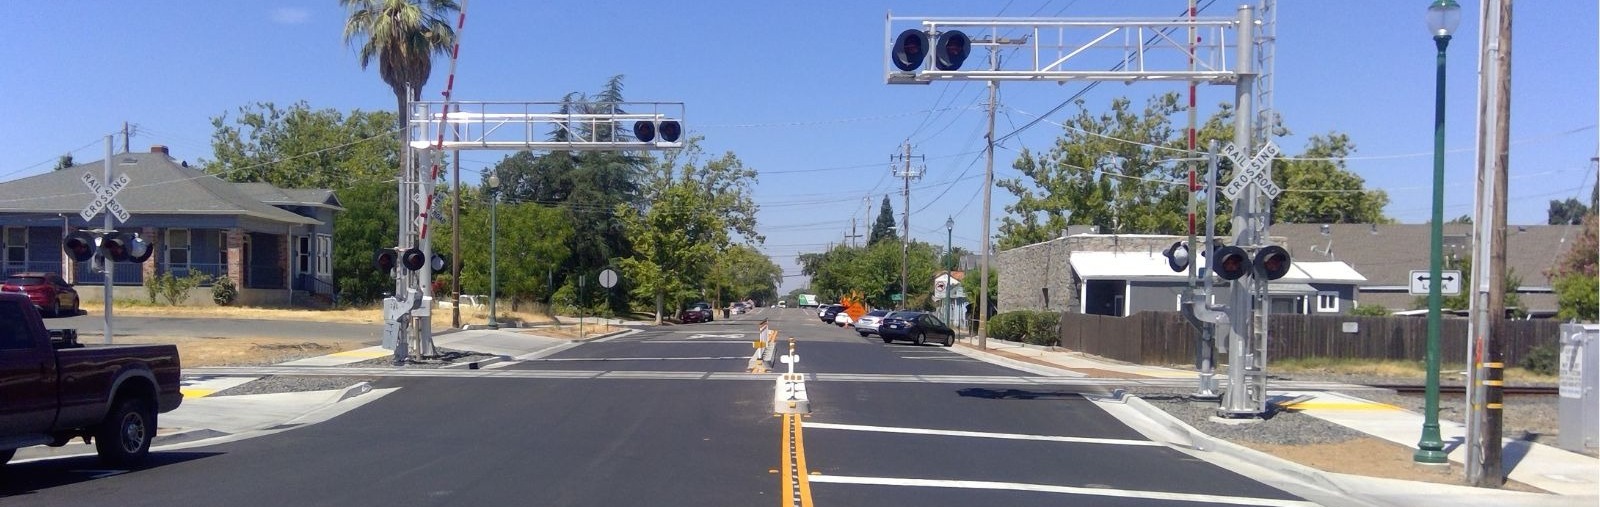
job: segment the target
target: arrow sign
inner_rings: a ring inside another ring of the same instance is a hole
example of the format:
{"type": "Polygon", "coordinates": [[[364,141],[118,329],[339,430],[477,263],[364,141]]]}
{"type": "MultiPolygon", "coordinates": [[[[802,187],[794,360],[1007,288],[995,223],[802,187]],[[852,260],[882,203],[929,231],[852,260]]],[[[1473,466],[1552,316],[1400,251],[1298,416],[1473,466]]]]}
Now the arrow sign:
{"type": "MultiPolygon", "coordinates": [[[[1430,283],[1429,270],[1411,270],[1408,278],[1409,286],[1409,293],[1413,295],[1429,295],[1430,283]]],[[[1440,295],[1459,295],[1462,277],[1460,270],[1443,270],[1440,277],[1440,295]]]]}
{"type": "Polygon", "coordinates": [[[1234,144],[1230,143],[1222,148],[1222,153],[1234,164],[1235,174],[1228,184],[1220,192],[1231,200],[1237,198],[1249,185],[1254,185],[1263,191],[1269,199],[1275,199],[1282,191],[1272,182],[1268,171],[1272,159],[1281,152],[1273,142],[1269,142],[1253,157],[1246,158],[1234,144]]]}

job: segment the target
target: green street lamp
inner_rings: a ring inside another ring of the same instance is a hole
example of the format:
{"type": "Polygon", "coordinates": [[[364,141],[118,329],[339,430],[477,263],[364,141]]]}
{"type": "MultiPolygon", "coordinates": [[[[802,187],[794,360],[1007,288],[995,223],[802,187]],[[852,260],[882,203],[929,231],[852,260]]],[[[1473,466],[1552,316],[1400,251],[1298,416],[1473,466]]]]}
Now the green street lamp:
{"type": "Polygon", "coordinates": [[[496,320],[497,275],[497,214],[496,209],[499,198],[498,191],[500,180],[495,172],[491,172],[487,181],[491,199],[491,233],[490,266],[489,309],[489,316],[487,325],[488,329],[498,329],[498,324],[496,320]]]}
{"type": "Polygon", "coordinates": [[[1445,105],[1446,51],[1452,33],[1460,23],[1460,7],[1455,0],[1435,0],[1427,8],[1427,23],[1437,47],[1432,211],[1428,304],[1428,324],[1426,362],[1427,372],[1425,394],[1424,421],[1421,438],[1414,454],[1414,462],[1429,464],[1446,464],[1447,460],[1438,422],[1440,353],[1442,238],[1443,220],[1444,152],[1445,134],[1444,125],[1445,105]]]}

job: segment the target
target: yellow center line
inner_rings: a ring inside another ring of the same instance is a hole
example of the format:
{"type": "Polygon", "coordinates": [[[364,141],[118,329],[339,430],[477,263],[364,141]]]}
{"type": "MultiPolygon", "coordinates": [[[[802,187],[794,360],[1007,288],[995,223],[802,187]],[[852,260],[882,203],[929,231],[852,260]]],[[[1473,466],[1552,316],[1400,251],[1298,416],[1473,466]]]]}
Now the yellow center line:
{"type": "Polygon", "coordinates": [[[782,507],[813,507],[803,444],[803,432],[800,414],[783,414],[783,437],[780,443],[783,465],[780,498],[782,507]]]}

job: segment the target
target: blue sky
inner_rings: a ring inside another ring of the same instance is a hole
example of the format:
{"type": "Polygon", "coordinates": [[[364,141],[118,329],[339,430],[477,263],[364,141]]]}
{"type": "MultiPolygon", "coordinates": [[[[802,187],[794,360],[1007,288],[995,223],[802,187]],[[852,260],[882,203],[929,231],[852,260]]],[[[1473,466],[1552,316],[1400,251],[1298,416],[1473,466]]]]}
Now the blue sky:
{"type": "MultiPolygon", "coordinates": [[[[900,209],[899,182],[889,175],[888,161],[910,134],[914,152],[926,156],[926,177],[912,185],[913,235],[941,244],[946,216],[955,216],[955,244],[978,249],[984,116],[981,84],[884,85],[884,15],[1127,17],[1176,15],[1187,6],[1184,0],[901,1],[705,2],[470,2],[456,84],[458,100],[550,101],[572,91],[595,91],[611,75],[624,73],[628,100],[685,102],[688,129],[704,135],[707,152],[733,151],[762,174],[756,192],[767,251],[787,272],[798,273],[792,257],[843,240],[853,219],[867,219],[863,196],[875,207],[887,192],[900,209]]],[[[144,2],[39,2],[17,12],[8,45],[0,46],[0,87],[7,95],[10,121],[0,123],[0,182],[48,171],[58,155],[71,151],[80,162],[102,158],[102,137],[127,121],[138,125],[134,150],[165,143],[179,159],[210,158],[211,118],[261,100],[285,104],[303,100],[319,109],[393,109],[393,97],[373,69],[363,71],[340,37],[344,13],[336,1],[222,2],[168,0],[144,2]]],[[[1386,214],[1403,222],[1424,222],[1430,209],[1434,49],[1423,19],[1428,0],[1285,1],[1279,5],[1275,105],[1295,135],[1279,141],[1287,153],[1298,153],[1309,134],[1347,132],[1359,148],[1349,168],[1392,196],[1386,214]]],[[[1543,223],[1549,199],[1585,198],[1595,176],[1590,160],[1597,153],[1596,2],[1550,0],[1515,4],[1510,222],[1543,223]]],[[[1478,2],[1463,1],[1463,21],[1449,52],[1446,215],[1471,213],[1478,2]]],[[[1002,85],[997,131],[1003,134],[1062,102],[1085,84],[1016,83],[1002,85]]],[[[1181,83],[1104,83],[1083,97],[1090,109],[1102,109],[1115,97],[1143,98],[1185,88],[1181,83]]],[[[1061,129],[1044,121],[997,150],[996,178],[1016,176],[1010,165],[1022,148],[1045,149],[1061,129]]],[[[1201,86],[1199,100],[1205,114],[1231,95],[1231,87],[1201,86]]],[[[474,173],[506,154],[482,151],[465,154],[463,169],[474,173]]],[[[423,96],[436,100],[449,65],[442,59],[423,96]]],[[[1203,16],[1232,16],[1237,2],[1216,2],[1203,16]]],[[[993,207],[997,224],[1010,197],[996,189],[993,207]]]]}

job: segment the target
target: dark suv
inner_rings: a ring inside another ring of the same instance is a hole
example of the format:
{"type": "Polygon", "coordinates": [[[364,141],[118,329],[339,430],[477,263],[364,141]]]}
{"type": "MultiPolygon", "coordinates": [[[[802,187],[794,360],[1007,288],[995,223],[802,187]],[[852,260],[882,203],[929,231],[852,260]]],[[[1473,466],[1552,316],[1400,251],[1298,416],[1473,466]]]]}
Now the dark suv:
{"type": "Polygon", "coordinates": [[[827,305],[819,317],[823,323],[833,324],[836,316],[839,312],[844,310],[845,306],[836,304],[834,305],[827,305]]]}

